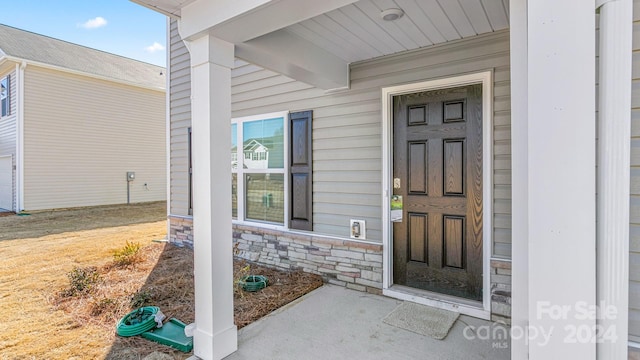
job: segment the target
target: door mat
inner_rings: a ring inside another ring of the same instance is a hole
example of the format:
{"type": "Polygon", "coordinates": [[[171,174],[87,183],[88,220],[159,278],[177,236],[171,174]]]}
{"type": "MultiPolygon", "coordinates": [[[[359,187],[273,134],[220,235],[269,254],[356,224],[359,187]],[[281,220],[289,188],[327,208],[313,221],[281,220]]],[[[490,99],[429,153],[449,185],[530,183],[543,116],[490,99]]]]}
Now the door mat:
{"type": "Polygon", "coordinates": [[[459,316],[459,313],[427,306],[410,302],[404,302],[397,307],[383,319],[384,323],[439,340],[444,339],[459,316]]]}

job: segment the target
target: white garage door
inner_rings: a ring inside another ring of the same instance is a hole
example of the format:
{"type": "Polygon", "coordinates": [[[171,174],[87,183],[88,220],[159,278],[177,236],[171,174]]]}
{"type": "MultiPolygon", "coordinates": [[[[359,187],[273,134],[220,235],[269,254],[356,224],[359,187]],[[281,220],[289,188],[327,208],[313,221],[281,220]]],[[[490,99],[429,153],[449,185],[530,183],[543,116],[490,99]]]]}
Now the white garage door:
{"type": "Polygon", "coordinates": [[[0,209],[12,210],[13,201],[13,197],[12,164],[12,156],[1,156],[0,159],[0,209]]]}

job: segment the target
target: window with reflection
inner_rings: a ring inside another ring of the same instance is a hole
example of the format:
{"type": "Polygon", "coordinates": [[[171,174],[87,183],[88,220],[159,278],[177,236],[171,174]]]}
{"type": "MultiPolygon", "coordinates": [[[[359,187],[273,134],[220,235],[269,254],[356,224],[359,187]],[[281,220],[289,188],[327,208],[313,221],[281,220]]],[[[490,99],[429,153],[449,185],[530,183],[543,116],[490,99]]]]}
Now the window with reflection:
{"type": "Polygon", "coordinates": [[[231,155],[232,181],[232,210],[234,219],[279,224],[284,224],[286,199],[285,188],[285,166],[286,160],[285,147],[285,129],[287,113],[280,113],[233,119],[231,129],[232,142],[231,155]]]}

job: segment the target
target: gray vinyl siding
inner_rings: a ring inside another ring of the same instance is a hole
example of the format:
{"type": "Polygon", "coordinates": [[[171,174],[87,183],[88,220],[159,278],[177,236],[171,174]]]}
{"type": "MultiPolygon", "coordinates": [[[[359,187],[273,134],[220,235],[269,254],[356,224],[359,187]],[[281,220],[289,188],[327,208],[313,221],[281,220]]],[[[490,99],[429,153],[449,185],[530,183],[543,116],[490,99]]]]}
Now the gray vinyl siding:
{"type": "MultiPolygon", "coordinates": [[[[17,79],[15,70],[10,72],[0,75],[0,80],[6,76],[10,76],[10,115],[5,117],[0,117],[0,156],[11,155],[14,169],[16,168],[16,153],[17,131],[17,105],[17,79]]],[[[17,207],[15,194],[17,189],[16,184],[16,171],[13,170],[12,178],[13,180],[13,192],[12,196],[13,200],[12,209],[10,209],[15,211],[17,207]]]]}
{"type": "Polygon", "coordinates": [[[630,190],[631,194],[630,203],[630,245],[629,268],[629,338],[633,341],[640,342],[640,0],[634,0],[633,27],[632,94],[631,125],[631,181],[630,190]]]}
{"type": "MultiPolygon", "coordinates": [[[[351,90],[336,94],[326,94],[321,90],[238,59],[232,73],[232,117],[239,117],[279,111],[294,111],[313,110],[313,227],[315,233],[349,237],[349,219],[362,219],[366,221],[368,240],[378,242],[382,240],[382,212],[381,205],[382,175],[382,149],[381,88],[396,85],[493,69],[495,81],[494,90],[494,250],[495,256],[511,258],[511,178],[509,37],[508,30],[430,48],[382,58],[353,65],[351,69],[351,90]]],[[[171,200],[171,214],[187,215],[187,132],[190,122],[188,82],[190,78],[187,52],[172,23],[171,30],[171,200]]]]}
{"type": "Polygon", "coordinates": [[[495,71],[494,132],[495,171],[494,228],[495,256],[511,257],[511,184],[509,46],[508,31],[496,33],[356,64],[351,67],[351,90],[337,94],[327,95],[323,91],[239,60],[232,72],[232,110],[235,117],[286,110],[290,111],[313,110],[313,156],[314,160],[313,189],[314,232],[345,237],[349,235],[349,219],[365,219],[368,240],[381,242],[382,216],[381,206],[382,158],[381,88],[396,85],[492,69],[495,71]]]}
{"type": "Polygon", "coordinates": [[[191,92],[190,85],[191,77],[190,58],[187,48],[179,36],[176,21],[171,21],[170,28],[170,60],[169,70],[170,82],[170,114],[171,121],[170,132],[170,204],[170,214],[185,216],[189,215],[188,132],[191,122],[191,104],[190,100],[191,92]]]}
{"type": "Polygon", "coordinates": [[[25,70],[24,127],[24,210],[46,209],[126,203],[127,199],[126,171],[136,171],[136,179],[131,184],[131,203],[166,200],[166,175],[165,98],[164,91],[151,90],[54,70],[28,65],[25,70]]]}

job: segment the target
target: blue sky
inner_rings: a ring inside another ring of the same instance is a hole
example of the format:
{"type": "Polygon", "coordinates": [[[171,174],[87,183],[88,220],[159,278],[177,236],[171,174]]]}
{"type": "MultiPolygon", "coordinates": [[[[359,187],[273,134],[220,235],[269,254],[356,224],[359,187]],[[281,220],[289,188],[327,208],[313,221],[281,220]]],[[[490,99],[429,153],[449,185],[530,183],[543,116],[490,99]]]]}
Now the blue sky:
{"type": "Polygon", "coordinates": [[[126,0],[19,0],[5,3],[0,12],[0,23],[48,36],[161,66],[166,66],[166,16],[126,0]]]}
{"type": "MultiPolygon", "coordinates": [[[[265,137],[271,137],[278,133],[282,134],[284,125],[284,119],[280,117],[278,118],[266,119],[259,121],[251,121],[243,123],[243,133],[244,141],[251,139],[259,139],[265,137]]],[[[237,146],[237,124],[231,124],[231,133],[232,147],[237,146]]]]}
{"type": "Polygon", "coordinates": [[[270,137],[274,136],[277,133],[282,133],[283,129],[284,119],[280,117],[281,118],[265,119],[261,121],[257,121],[245,122],[243,128],[243,133],[244,141],[251,139],[258,139],[270,137]]]}

